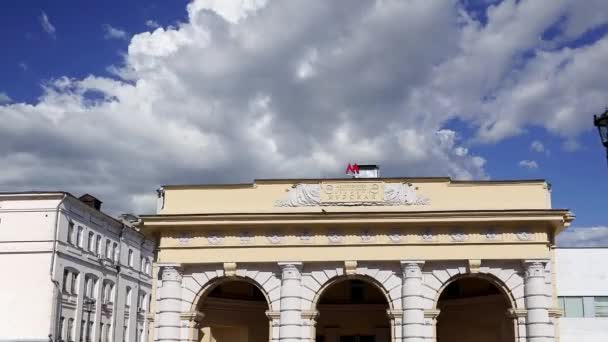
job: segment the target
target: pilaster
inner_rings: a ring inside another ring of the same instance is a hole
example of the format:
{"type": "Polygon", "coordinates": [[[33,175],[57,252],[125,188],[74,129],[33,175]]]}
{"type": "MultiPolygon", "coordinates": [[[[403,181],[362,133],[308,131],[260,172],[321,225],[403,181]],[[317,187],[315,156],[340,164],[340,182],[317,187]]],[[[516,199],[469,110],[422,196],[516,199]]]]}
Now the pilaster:
{"type": "Polygon", "coordinates": [[[181,319],[180,315],[181,309],[181,294],[182,268],[180,264],[159,264],[161,276],[161,285],[158,294],[158,313],[159,319],[156,325],[157,331],[156,341],[180,341],[180,325],[181,319]]]}
{"type": "Polygon", "coordinates": [[[425,261],[415,260],[405,260],[401,262],[403,282],[402,290],[403,324],[402,336],[404,342],[423,342],[425,339],[425,332],[424,311],[422,293],[422,267],[425,261]]]}
{"type": "Polygon", "coordinates": [[[524,286],[525,302],[527,312],[526,321],[526,333],[528,342],[555,342],[555,336],[554,326],[549,317],[549,311],[551,300],[550,292],[545,282],[545,267],[549,260],[543,259],[537,259],[533,260],[524,260],[525,274],[525,282],[524,286]]]}
{"type": "Polygon", "coordinates": [[[301,298],[301,271],[302,263],[296,262],[280,262],[278,264],[281,269],[280,313],[280,317],[279,338],[281,342],[300,342],[302,338],[301,298]]]}

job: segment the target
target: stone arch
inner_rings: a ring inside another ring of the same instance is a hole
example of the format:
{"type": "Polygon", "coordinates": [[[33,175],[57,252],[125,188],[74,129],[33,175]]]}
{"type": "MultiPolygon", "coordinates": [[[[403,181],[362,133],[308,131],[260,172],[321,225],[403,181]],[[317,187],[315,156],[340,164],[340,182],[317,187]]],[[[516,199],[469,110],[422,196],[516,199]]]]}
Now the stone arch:
{"type": "Polygon", "coordinates": [[[340,267],[331,267],[334,265],[325,265],[325,267],[317,268],[302,274],[302,310],[316,310],[317,303],[324,290],[335,283],[349,278],[354,279],[359,279],[367,282],[376,287],[386,297],[390,310],[399,310],[402,308],[401,303],[401,293],[402,279],[394,270],[379,267],[359,265],[345,272],[344,268],[340,267]]]}
{"type": "Polygon", "coordinates": [[[195,272],[188,274],[184,274],[182,281],[182,312],[194,312],[200,302],[211,290],[225,282],[234,281],[244,281],[258,288],[264,296],[268,305],[270,311],[278,311],[280,302],[280,288],[281,282],[277,277],[274,272],[268,271],[248,271],[240,269],[227,276],[225,270],[218,270],[199,272],[195,272]]]}
{"type": "Polygon", "coordinates": [[[256,287],[263,295],[270,310],[270,301],[269,296],[264,287],[251,278],[236,276],[228,277],[230,276],[222,276],[209,281],[206,285],[202,287],[197,295],[194,300],[192,309],[194,310],[206,296],[210,293],[217,287],[223,284],[230,282],[237,281],[248,283],[256,287]]]}
{"type": "Polygon", "coordinates": [[[394,310],[394,304],[390,297],[390,295],[383,286],[383,284],[379,283],[378,280],[374,278],[367,275],[346,275],[342,276],[338,276],[328,280],[327,282],[320,286],[312,300],[311,309],[316,310],[320,299],[326,291],[329,288],[336,284],[346,280],[360,280],[365,282],[373,286],[381,292],[386,300],[388,304],[390,310],[394,310]]]}
{"type": "Polygon", "coordinates": [[[493,285],[497,287],[507,300],[511,308],[516,308],[516,302],[510,291],[505,284],[503,284],[501,280],[495,277],[494,275],[485,273],[478,273],[474,274],[469,273],[465,274],[460,274],[455,276],[451,278],[445,283],[442,286],[437,293],[436,297],[434,301],[433,309],[436,309],[441,295],[448,286],[452,283],[461,279],[470,278],[474,278],[481,279],[487,281],[493,285]]]}
{"type": "Polygon", "coordinates": [[[471,272],[469,268],[464,266],[456,267],[434,268],[431,265],[431,270],[423,272],[423,296],[425,304],[425,309],[436,309],[440,295],[447,286],[456,280],[468,277],[477,277],[488,281],[494,285],[505,295],[512,309],[525,309],[524,296],[524,279],[516,268],[508,267],[482,267],[474,272],[471,272]]]}

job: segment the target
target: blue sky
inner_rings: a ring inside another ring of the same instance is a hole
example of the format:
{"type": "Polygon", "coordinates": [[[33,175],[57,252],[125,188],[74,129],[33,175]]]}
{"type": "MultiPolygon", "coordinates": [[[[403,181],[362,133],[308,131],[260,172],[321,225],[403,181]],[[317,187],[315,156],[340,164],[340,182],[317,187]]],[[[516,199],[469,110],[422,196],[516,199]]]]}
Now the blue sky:
{"type": "Polygon", "coordinates": [[[349,161],[380,163],[385,176],[450,176],[461,179],[496,179],[545,178],[552,184],[554,208],[572,208],[578,227],[606,226],[607,162],[591,119],[608,105],[608,83],[600,76],[608,58],[608,3],[593,0],[583,5],[576,1],[457,1],[434,4],[416,0],[384,3],[373,7],[369,1],[303,2],[249,1],[245,7],[238,1],[52,1],[8,1],[0,3],[0,39],[4,42],[0,62],[0,143],[0,160],[9,167],[0,176],[1,190],[50,189],[100,193],[113,210],[152,211],[154,187],[164,183],[239,182],[260,178],[300,176],[339,176],[349,161]]]}

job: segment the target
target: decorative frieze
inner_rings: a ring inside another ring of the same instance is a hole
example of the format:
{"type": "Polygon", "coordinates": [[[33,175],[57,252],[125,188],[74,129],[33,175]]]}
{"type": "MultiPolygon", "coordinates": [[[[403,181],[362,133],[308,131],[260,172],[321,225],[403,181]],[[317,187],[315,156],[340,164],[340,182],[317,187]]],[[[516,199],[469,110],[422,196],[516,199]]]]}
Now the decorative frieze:
{"type": "Polygon", "coordinates": [[[308,228],[281,228],[265,231],[239,230],[235,231],[213,231],[206,233],[203,237],[190,235],[193,233],[183,233],[175,236],[173,247],[224,246],[284,245],[292,245],[313,244],[317,245],[336,244],[350,245],[401,244],[448,243],[490,243],[494,242],[509,243],[541,242],[537,233],[525,230],[517,231],[500,231],[495,228],[487,229],[469,229],[465,227],[452,229],[439,227],[429,227],[408,232],[406,229],[394,228],[379,229],[372,227],[360,229],[343,227],[337,228],[330,227],[325,230],[314,231],[308,228]]]}

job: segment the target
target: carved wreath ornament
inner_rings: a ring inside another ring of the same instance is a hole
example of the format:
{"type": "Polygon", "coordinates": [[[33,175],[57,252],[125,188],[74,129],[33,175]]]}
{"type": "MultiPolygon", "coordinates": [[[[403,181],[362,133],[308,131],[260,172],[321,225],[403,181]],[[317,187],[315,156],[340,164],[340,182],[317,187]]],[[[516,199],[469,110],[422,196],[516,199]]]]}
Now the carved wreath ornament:
{"type": "MultiPolygon", "coordinates": [[[[330,192],[334,191],[334,185],[329,184],[325,185],[319,184],[306,184],[300,183],[293,186],[288,192],[285,198],[275,202],[275,206],[280,207],[322,206],[389,206],[412,205],[428,205],[428,199],[417,195],[415,191],[415,187],[409,183],[383,183],[383,194],[373,192],[380,191],[380,187],[376,184],[371,184],[368,192],[362,193],[351,192],[349,197],[323,201],[321,191],[330,192]]],[[[331,194],[324,197],[331,198],[331,194]]]]}

